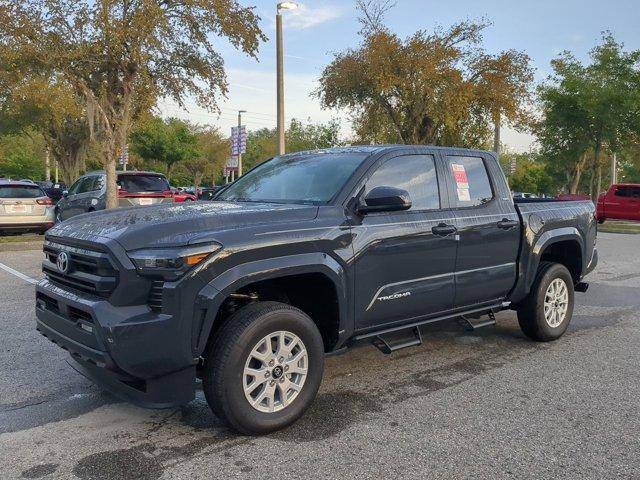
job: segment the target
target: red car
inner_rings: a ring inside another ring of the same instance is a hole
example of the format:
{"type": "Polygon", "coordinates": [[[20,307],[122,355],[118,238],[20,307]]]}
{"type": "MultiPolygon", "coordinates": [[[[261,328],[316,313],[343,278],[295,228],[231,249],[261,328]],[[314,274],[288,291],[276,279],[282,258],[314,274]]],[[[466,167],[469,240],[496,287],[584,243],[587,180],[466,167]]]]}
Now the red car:
{"type": "Polygon", "coordinates": [[[606,193],[603,193],[599,196],[597,204],[597,219],[601,223],[608,219],[616,219],[623,220],[640,221],[640,184],[613,184],[606,193]]]}
{"type": "Polygon", "coordinates": [[[185,191],[183,191],[173,188],[171,188],[175,203],[176,202],[196,201],[198,199],[196,196],[185,191]]]}

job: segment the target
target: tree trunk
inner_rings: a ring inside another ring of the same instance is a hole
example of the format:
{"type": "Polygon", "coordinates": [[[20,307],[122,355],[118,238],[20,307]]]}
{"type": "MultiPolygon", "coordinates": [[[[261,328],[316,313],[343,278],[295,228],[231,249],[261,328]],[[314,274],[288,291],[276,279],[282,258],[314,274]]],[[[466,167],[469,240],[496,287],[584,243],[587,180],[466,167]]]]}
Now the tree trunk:
{"type": "Polygon", "coordinates": [[[570,185],[569,194],[576,194],[579,187],[583,169],[586,162],[587,155],[588,154],[584,153],[581,158],[574,167],[574,171],[572,180],[570,185]]]}
{"type": "Polygon", "coordinates": [[[601,178],[602,174],[601,170],[600,161],[601,151],[602,147],[601,142],[597,142],[595,147],[594,156],[592,167],[592,174],[591,179],[590,192],[593,202],[596,203],[601,187],[601,178]],[[597,178],[597,182],[593,183],[597,178]]]}
{"type": "Polygon", "coordinates": [[[114,141],[109,141],[108,144],[105,159],[106,185],[106,209],[118,208],[118,198],[116,165],[117,161],[116,155],[116,147],[114,141]]]}

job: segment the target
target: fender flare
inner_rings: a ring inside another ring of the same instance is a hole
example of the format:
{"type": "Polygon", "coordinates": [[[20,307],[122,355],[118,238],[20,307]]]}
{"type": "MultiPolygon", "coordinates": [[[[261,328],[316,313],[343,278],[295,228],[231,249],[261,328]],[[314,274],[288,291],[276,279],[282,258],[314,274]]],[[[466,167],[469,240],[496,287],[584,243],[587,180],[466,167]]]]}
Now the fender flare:
{"type": "Polygon", "coordinates": [[[340,336],[337,344],[342,344],[344,333],[353,330],[347,327],[350,320],[348,301],[348,283],[345,270],[341,264],[330,256],[324,253],[307,253],[267,259],[244,263],[225,271],[216,277],[200,290],[196,300],[196,307],[202,311],[206,311],[200,321],[195,321],[193,325],[192,338],[192,345],[195,355],[200,356],[205,349],[221,304],[230,294],[247,285],[259,281],[279,278],[298,274],[313,273],[320,273],[326,276],[334,285],[338,299],[340,336]]]}
{"type": "Polygon", "coordinates": [[[564,241],[574,241],[578,244],[580,251],[581,265],[585,266],[584,252],[585,251],[583,238],[577,228],[573,227],[563,227],[547,231],[542,234],[533,246],[531,255],[527,266],[526,287],[528,293],[534,281],[543,252],[551,245],[564,241]]]}

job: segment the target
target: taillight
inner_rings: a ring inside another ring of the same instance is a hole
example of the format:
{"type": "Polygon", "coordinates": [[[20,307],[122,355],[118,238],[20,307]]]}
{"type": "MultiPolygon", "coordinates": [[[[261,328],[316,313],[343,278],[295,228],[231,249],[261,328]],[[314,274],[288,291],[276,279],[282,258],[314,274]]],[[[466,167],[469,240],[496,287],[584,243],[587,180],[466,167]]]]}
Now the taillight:
{"type": "Polygon", "coordinates": [[[53,201],[51,198],[47,197],[36,198],[36,203],[39,205],[53,205],[53,201]]]}

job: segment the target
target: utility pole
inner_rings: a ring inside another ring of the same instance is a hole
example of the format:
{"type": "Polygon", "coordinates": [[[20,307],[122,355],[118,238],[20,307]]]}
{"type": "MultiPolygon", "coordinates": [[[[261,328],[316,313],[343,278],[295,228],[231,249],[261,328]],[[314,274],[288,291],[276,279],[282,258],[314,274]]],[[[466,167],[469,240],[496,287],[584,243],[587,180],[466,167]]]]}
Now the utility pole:
{"type": "Polygon", "coordinates": [[[611,184],[615,184],[618,183],[617,180],[617,153],[613,153],[613,155],[611,165],[611,184]]]}
{"type": "Polygon", "coordinates": [[[242,136],[241,132],[242,124],[242,114],[247,112],[243,110],[239,110],[238,113],[238,178],[242,175],[243,170],[242,163],[242,136]]]}
{"type": "Polygon", "coordinates": [[[55,162],[55,183],[58,183],[59,181],[59,167],[57,159],[55,162]]]}
{"type": "Polygon", "coordinates": [[[293,2],[281,2],[277,4],[276,27],[277,68],[277,117],[278,143],[278,152],[280,155],[285,154],[286,149],[285,142],[285,126],[284,103],[284,72],[282,18],[282,10],[295,9],[298,5],[293,2]]]}
{"type": "Polygon", "coordinates": [[[501,131],[500,132],[501,124],[500,126],[501,120],[501,116],[499,112],[496,116],[495,114],[494,123],[494,151],[498,157],[500,153],[500,141],[501,141],[500,137],[501,131]]]}

